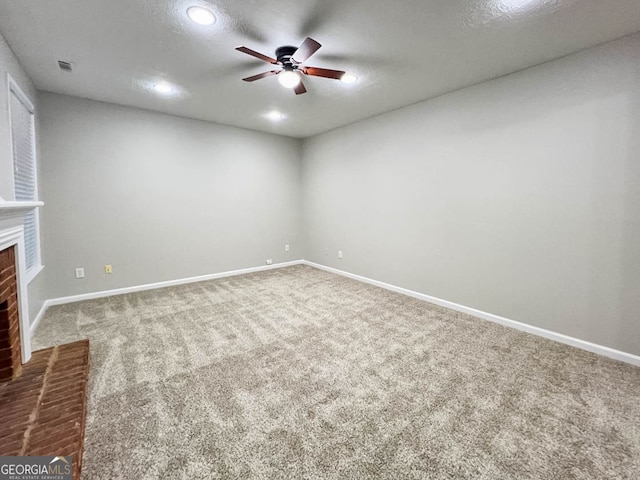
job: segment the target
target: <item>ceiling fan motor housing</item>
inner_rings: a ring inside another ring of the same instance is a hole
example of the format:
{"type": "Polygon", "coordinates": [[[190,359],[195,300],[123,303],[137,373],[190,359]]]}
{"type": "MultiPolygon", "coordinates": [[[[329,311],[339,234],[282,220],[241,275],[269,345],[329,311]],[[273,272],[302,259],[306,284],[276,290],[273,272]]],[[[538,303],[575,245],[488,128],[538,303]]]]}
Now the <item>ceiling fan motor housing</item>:
{"type": "Polygon", "coordinates": [[[283,46],[276,49],[276,57],[278,61],[282,64],[285,69],[289,69],[293,70],[295,65],[297,65],[292,59],[292,57],[298,48],[291,46],[283,46]]]}

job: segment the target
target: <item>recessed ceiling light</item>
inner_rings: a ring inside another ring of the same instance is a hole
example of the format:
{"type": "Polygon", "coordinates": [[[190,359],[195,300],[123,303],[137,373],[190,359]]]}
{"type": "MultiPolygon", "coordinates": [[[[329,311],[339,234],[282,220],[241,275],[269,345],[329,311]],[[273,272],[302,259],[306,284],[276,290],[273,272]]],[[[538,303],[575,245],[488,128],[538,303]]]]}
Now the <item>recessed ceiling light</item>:
{"type": "Polygon", "coordinates": [[[269,112],[264,116],[268,119],[272,121],[278,121],[282,120],[286,118],[286,115],[276,110],[274,110],[269,112]]]}
{"type": "Polygon", "coordinates": [[[287,88],[294,88],[299,84],[301,80],[299,75],[293,71],[289,70],[286,70],[281,72],[278,76],[279,83],[283,86],[287,88]]]}
{"type": "Polygon", "coordinates": [[[169,95],[173,93],[174,91],[174,87],[168,83],[166,82],[161,82],[153,85],[153,89],[158,93],[162,94],[163,95],[169,95]]]}
{"type": "Polygon", "coordinates": [[[166,80],[162,78],[165,75],[157,75],[159,76],[144,79],[134,80],[133,83],[136,87],[146,92],[161,96],[167,99],[174,98],[185,98],[189,97],[189,92],[179,85],[166,80]]]}
{"type": "Polygon", "coordinates": [[[356,82],[357,81],[357,77],[355,75],[347,73],[344,73],[340,79],[343,83],[347,84],[351,84],[356,82]]]}
{"type": "Polygon", "coordinates": [[[544,2],[540,0],[499,0],[499,4],[505,9],[512,11],[520,11],[528,9],[544,2]]]}
{"type": "Polygon", "coordinates": [[[192,6],[187,9],[187,14],[192,21],[200,25],[207,26],[211,25],[215,23],[216,19],[214,15],[211,11],[206,8],[198,6],[192,6]]]}

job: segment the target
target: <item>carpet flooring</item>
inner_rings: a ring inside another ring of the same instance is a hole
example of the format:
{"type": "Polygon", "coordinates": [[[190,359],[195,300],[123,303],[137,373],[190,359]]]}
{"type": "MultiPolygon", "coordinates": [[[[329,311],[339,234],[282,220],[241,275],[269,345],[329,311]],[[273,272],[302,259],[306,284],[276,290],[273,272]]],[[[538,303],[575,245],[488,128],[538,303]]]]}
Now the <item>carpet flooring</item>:
{"type": "Polygon", "coordinates": [[[306,266],[294,267],[53,307],[48,310],[34,337],[34,349],[89,337],[91,344],[91,369],[83,479],[628,479],[640,477],[640,368],[635,367],[306,266]]]}

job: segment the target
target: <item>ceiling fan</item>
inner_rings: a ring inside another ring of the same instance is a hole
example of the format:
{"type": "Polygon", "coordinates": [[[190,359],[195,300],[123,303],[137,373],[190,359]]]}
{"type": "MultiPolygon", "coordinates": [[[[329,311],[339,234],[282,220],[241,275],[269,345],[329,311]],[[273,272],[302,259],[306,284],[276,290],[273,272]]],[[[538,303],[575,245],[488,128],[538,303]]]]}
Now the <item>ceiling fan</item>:
{"type": "Polygon", "coordinates": [[[276,58],[270,57],[243,46],[235,48],[239,51],[253,56],[261,60],[271,64],[280,66],[280,69],[268,71],[263,73],[244,78],[242,79],[247,82],[252,82],[273,75],[278,75],[278,79],[281,84],[288,88],[292,88],[297,95],[303,94],[307,91],[305,87],[300,74],[335,79],[340,79],[345,75],[344,71],[314,67],[306,66],[301,65],[320,48],[321,44],[310,38],[308,36],[298,48],[290,46],[284,46],[277,48],[275,52],[276,58]]]}

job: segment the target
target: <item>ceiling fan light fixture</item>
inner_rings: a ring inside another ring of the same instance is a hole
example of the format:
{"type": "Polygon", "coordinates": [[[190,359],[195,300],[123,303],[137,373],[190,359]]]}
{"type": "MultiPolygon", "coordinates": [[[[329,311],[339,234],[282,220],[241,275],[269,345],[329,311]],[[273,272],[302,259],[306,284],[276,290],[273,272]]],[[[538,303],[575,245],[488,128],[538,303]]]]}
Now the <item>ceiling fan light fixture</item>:
{"type": "Polygon", "coordinates": [[[280,84],[286,88],[295,88],[301,81],[300,75],[291,70],[285,70],[277,76],[280,84]]]}
{"type": "Polygon", "coordinates": [[[347,84],[352,84],[356,82],[358,78],[354,75],[349,73],[344,73],[340,78],[341,82],[347,84]]]}
{"type": "Polygon", "coordinates": [[[187,14],[190,19],[194,22],[200,25],[205,26],[209,26],[214,24],[216,20],[215,15],[209,9],[199,6],[192,6],[187,9],[187,14]]]}

